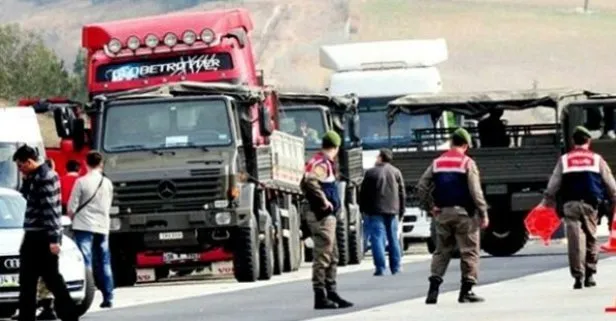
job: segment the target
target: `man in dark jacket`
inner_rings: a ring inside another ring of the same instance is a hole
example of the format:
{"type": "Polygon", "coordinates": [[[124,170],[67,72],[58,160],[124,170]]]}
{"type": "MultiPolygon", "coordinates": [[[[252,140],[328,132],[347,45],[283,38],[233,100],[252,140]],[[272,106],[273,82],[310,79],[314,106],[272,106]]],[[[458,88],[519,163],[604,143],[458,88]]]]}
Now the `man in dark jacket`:
{"type": "Polygon", "coordinates": [[[56,309],[62,321],[71,321],[78,320],[75,305],[71,298],[63,278],[59,271],[59,256],[62,238],[60,185],[58,176],[46,163],[39,164],[36,150],[24,144],[14,153],[13,158],[18,168],[25,177],[21,192],[27,201],[27,207],[24,222],[24,228],[25,232],[20,250],[20,275],[19,320],[26,321],[35,321],[37,285],[40,276],[54,296],[56,309]]]}
{"type": "Polygon", "coordinates": [[[365,214],[366,225],[370,240],[375,268],[375,276],[383,275],[385,268],[385,240],[389,245],[389,267],[392,274],[397,274],[400,270],[401,251],[398,240],[398,224],[405,211],[405,191],[403,178],[401,172],[391,164],[393,153],[387,149],[382,149],[379,154],[375,166],[366,172],[362,183],[360,195],[360,211],[365,214]]]}
{"type": "Polygon", "coordinates": [[[311,158],[307,163],[301,186],[311,209],[304,214],[311,233],[314,244],[313,251],[314,255],[312,271],[312,280],[315,298],[314,309],[326,309],[347,308],[353,306],[353,304],[341,298],[337,293],[336,284],[338,256],[336,237],[337,214],[341,206],[336,179],[335,157],[337,156],[341,140],[340,136],[335,131],[328,131],[322,139],[322,150],[311,158]]]}

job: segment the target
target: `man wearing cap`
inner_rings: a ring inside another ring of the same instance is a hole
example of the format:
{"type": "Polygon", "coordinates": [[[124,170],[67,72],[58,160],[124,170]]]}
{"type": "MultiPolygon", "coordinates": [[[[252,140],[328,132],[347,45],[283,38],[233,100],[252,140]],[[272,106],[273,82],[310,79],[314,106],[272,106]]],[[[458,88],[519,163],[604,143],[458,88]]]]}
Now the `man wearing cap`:
{"type": "Polygon", "coordinates": [[[616,204],[616,184],[609,166],[601,155],[595,153],[590,150],[591,134],[586,128],[579,126],[574,129],[572,137],[574,146],[572,150],[560,157],[550,179],[541,204],[545,206],[554,207],[556,202],[556,195],[560,192],[564,205],[563,211],[568,243],[568,255],[571,274],[575,280],[573,289],[581,289],[583,285],[587,287],[597,286],[593,276],[597,272],[598,252],[596,233],[598,219],[597,214],[598,207],[605,196],[605,191],[614,204],[616,204]]]}
{"type": "Polygon", "coordinates": [[[398,220],[402,219],[405,209],[405,189],[402,175],[398,168],[391,165],[393,154],[390,149],[381,149],[374,167],[365,172],[360,191],[360,211],[365,214],[364,218],[367,228],[365,232],[369,235],[375,268],[374,276],[382,276],[385,270],[385,243],[389,243],[389,267],[392,274],[397,274],[400,270],[401,251],[398,240],[398,220]]]}
{"type": "Polygon", "coordinates": [[[337,213],[342,206],[336,182],[335,158],[338,153],[341,142],[340,136],[335,131],[328,131],[322,138],[322,150],[312,157],[306,164],[304,176],[301,183],[301,187],[309,204],[309,210],[305,213],[314,244],[313,255],[312,280],[315,298],[314,309],[326,309],[347,308],[353,306],[353,304],[341,298],[337,293],[336,285],[338,254],[336,238],[337,213]]]}
{"type": "Polygon", "coordinates": [[[479,227],[485,228],[488,224],[487,205],[481,187],[479,171],[475,162],[466,153],[471,143],[471,137],[465,129],[459,128],[453,133],[451,141],[451,148],[434,160],[421,177],[417,187],[417,193],[423,208],[430,212],[436,222],[437,244],[432,260],[431,267],[430,285],[425,304],[437,304],[439,289],[456,244],[459,246],[461,259],[462,281],[458,302],[463,303],[472,303],[485,301],[470,290],[477,283],[480,246],[480,238],[479,227]]]}

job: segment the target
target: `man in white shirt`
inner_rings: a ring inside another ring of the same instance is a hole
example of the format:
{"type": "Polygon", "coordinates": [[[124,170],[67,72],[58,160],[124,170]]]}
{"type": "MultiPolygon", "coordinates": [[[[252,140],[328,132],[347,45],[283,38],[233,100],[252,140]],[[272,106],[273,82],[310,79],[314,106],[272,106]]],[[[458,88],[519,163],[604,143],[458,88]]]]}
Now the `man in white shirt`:
{"type": "Polygon", "coordinates": [[[113,196],[113,186],[110,180],[103,175],[103,157],[99,152],[93,151],[86,156],[86,162],[88,169],[88,173],[76,181],[69,200],[67,212],[73,221],[72,226],[76,243],[83,254],[86,266],[91,269],[93,259],[97,260],[96,270],[94,271],[97,280],[101,282],[100,286],[103,296],[103,301],[101,308],[112,308],[113,292],[114,288],[108,239],[110,218],[109,214],[113,196]],[[91,253],[95,253],[97,257],[93,258],[91,253]]]}

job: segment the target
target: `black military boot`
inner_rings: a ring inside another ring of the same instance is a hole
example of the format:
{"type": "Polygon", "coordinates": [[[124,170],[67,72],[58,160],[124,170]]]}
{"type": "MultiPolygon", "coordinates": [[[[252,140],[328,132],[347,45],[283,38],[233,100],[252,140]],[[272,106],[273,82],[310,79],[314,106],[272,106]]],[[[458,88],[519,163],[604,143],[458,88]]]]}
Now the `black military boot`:
{"type": "Polygon", "coordinates": [[[339,305],[329,299],[327,297],[325,289],[314,289],[314,309],[337,309],[339,305]]]}
{"type": "Polygon", "coordinates": [[[596,281],[594,279],[592,274],[587,274],[584,281],[584,286],[587,287],[592,287],[596,286],[596,281]]]}
{"type": "Polygon", "coordinates": [[[459,303],[477,303],[482,302],[485,300],[483,298],[478,296],[471,291],[472,288],[474,284],[473,282],[465,281],[463,281],[461,287],[458,300],[459,303]]]}
{"type": "Polygon", "coordinates": [[[425,303],[428,304],[436,304],[438,299],[439,292],[439,288],[443,281],[441,277],[433,276],[429,278],[430,284],[429,290],[426,299],[425,303]]]}
{"type": "Polygon", "coordinates": [[[582,289],[582,279],[581,277],[577,277],[576,279],[575,277],[575,283],[574,281],[573,289],[582,289]]]}
{"type": "Polygon", "coordinates": [[[52,305],[53,305],[52,300],[44,300],[42,303],[42,309],[41,313],[37,316],[36,320],[57,320],[58,318],[54,310],[52,305]]]}
{"type": "Polygon", "coordinates": [[[336,304],[337,304],[338,308],[348,308],[353,306],[353,303],[350,302],[343,299],[338,295],[336,291],[327,291],[327,299],[328,299],[336,304]]]}

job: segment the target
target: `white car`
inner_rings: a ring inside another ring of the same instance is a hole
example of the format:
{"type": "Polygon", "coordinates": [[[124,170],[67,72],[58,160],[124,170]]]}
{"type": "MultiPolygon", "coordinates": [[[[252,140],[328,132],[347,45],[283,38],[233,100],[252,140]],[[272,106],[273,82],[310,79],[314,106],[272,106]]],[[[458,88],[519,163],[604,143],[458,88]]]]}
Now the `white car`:
{"type": "MultiPolygon", "coordinates": [[[[15,190],[0,187],[0,319],[12,317],[17,308],[19,289],[19,249],[24,233],[22,227],[26,205],[25,199],[15,190]]],[[[80,315],[85,314],[92,304],[96,288],[91,271],[86,271],[83,257],[76,245],[66,234],[62,240],[62,246],[60,254],[60,271],[64,278],[72,298],[78,305],[80,315]]],[[[63,216],[62,222],[65,227],[71,224],[69,217],[63,216]]]]}

